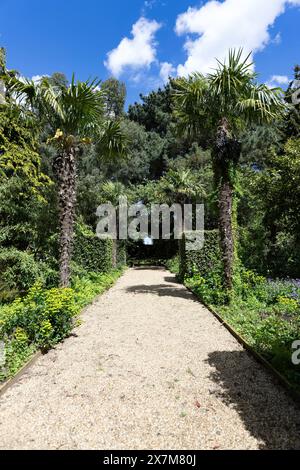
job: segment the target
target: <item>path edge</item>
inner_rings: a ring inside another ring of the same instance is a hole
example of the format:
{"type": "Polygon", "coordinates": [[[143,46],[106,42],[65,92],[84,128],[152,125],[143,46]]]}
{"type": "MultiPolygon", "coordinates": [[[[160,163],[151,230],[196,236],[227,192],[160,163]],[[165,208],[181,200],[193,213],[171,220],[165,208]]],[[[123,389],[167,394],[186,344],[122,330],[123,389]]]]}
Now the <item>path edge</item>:
{"type": "MultiPolygon", "coordinates": [[[[43,354],[41,350],[37,350],[31,357],[18,371],[14,376],[9,378],[0,385],[0,399],[4,395],[7,390],[18,382],[18,381],[26,372],[30,368],[31,368],[43,354]]],[[[123,276],[127,269],[124,270],[111,286],[106,289],[100,294],[99,294],[87,305],[81,310],[79,316],[83,315],[87,310],[100,300],[103,295],[104,295],[117,284],[118,280],[123,276]]],[[[68,339],[68,337],[64,339],[64,341],[68,339]]]]}
{"type": "Polygon", "coordinates": [[[244,348],[247,351],[252,355],[257,362],[264,366],[264,368],[268,370],[275,379],[282,385],[285,390],[296,402],[300,407],[300,394],[285,377],[270,364],[263,356],[253,349],[245,339],[232,327],[210,306],[201,300],[192,290],[192,289],[183,284],[186,288],[193,296],[197,302],[204,306],[219,322],[222,326],[226,328],[231,334],[244,348]]]}
{"type": "Polygon", "coordinates": [[[0,387],[0,397],[2,397],[5,392],[18,381],[21,377],[31,366],[35,364],[38,359],[42,356],[42,353],[39,349],[38,351],[34,353],[31,357],[18,371],[13,377],[11,377],[4,382],[0,387]]]}

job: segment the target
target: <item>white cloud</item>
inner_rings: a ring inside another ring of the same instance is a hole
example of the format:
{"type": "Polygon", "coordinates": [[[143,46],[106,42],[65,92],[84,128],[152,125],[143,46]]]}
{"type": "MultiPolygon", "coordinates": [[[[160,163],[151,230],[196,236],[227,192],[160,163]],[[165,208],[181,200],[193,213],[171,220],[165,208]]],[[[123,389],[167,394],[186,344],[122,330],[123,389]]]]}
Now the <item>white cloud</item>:
{"type": "Polygon", "coordinates": [[[272,41],[273,43],[278,45],[279,44],[282,42],[282,39],[280,31],[279,34],[278,32],[272,41]]]}
{"type": "Polygon", "coordinates": [[[284,86],[289,85],[290,81],[289,77],[284,75],[273,75],[270,79],[266,84],[268,87],[272,88],[278,86],[284,86]]]}
{"type": "Polygon", "coordinates": [[[47,77],[49,77],[49,75],[36,75],[32,77],[32,81],[35,83],[39,83],[40,82],[42,78],[47,77]]]}
{"type": "Polygon", "coordinates": [[[133,26],[132,31],[132,39],[125,37],[122,40],[116,48],[109,52],[105,66],[110,70],[112,74],[118,77],[128,68],[133,71],[138,71],[144,68],[149,68],[156,60],[156,50],[155,33],[159,30],[161,26],[158,22],[141,17],[133,26]]]}
{"type": "MultiPolygon", "coordinates": [[[[190,8],[184,13],[178,16],[176,24],[176,34],[187,36],[185,47],[188,57],[185,64],[178,66],[178,75],[186,75],[197,70],[207,74],[215,65],[215,58],[222,60],[226,58],[229,49],[243,47],[245,55],[249,53],[261,50],[272,40],[269,28],[273,25],[277,17],[283,13],[288,5],[300,5],[300,0],[242,0],[226,0],[222,2],[215,0],[210,0],[205,5],[198,8],[190,8]],[[188,34],[197,34],[199,38],[193,39],[189,38],[188,34]]],[[[280,36],[276,36],[275,41],[279,40],[280,36]]]]}
{"type": "Polygon", "coordinates": [[[271,77],[271,82],[277,83],[281,85],[285,85],[289,84],[290,81],[288,77],[289,76],[275,75],[271,77]]]}
{"type": "Polygon", "coordinates": [[[169,77],[173,75],[176,71],[175,67],[170,63],[168,62],[164,62],[160,64],[160,76],[163,82],[166,83],[168,82],[169,77]]]}
{"type": "Polygon", "coordinates": [[[36,85],[37,84],[41,81],[42,78],[46,77],[50,77],[50,76],[46,74],[44,75],[37,75],[30,77],[20,76],[19,79],[20,81],[25,83],[28,79],[33,81],[36,85]]]}
{"type": "Polygon", "coordinates": [[[144,8],[148,9],[152,9],[154,6],[156,2],[156,0],[145,0],[144,4],[144,8]]]}

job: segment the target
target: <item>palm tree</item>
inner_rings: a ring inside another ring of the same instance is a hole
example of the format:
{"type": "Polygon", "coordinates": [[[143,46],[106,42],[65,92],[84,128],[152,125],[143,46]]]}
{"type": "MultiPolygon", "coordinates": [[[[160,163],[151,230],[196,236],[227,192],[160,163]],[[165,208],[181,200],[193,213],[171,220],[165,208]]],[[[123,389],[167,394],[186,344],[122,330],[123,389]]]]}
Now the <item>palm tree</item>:
{"type": "Polygon", "coordinates": [[[201,142],[205,137],[211,145],[216,188],[218,188],[220,241],[223,255],[225,289],[231,290],[233,283],[233,268],[235,252],[233,221],[234,207],[235,174],[241,153],[241,145],[238,139],[239,134],[246,126],[271,122],[277,119],[282,113],[285,108],[280,95],[282,91],[278,88],[270,89],[266,85],[257,83],[257,77],[249,60],[250,55],[243,59],[243,50],[230,51],[228,59],[225,63],[218,61],[217,69],[207,77],[197,72],[187,78],[180,78],[173,81],[175,114],[178,120],[179,131],[186,134],[188,138],[201,142]]]}
{"type": "Polygon", "coordinates": [[[81,144],[89,144],[93,142],[97,145],[98,151],[110,157],[123,153],[125,139],[117,121],[107,121],[104,116],[104,103],[103,94],[99,87],[99,82],[95,80],[82,82],[75,82],[74,75],[70,85],[61,82],[54,84],[47,78],[42,78],[37,85],[29,81],[12,80],[11,85],[11,91],[18,97],[26,95],[29,99],[31,108],[39,117],[43,118],[52,137],[47,141],[55,146],[57,151],[53,164],[54,171],[58,185],[59,233],[59,246],[60,256],[59,263],[61,288],[69,286],[70,278],[70,264],[72,252],[75,219],[76,197],[77,163],[81,144]]]}
{"type": "Polygon", "coordinates": [[[111,181],[106,181],[101,188],[101,203],[110,203],[117,209],[116,226],[117,238],[112,240],[112,264],[113,268],[117,267],[118,244],[119,222],[119,208],[120,198],[126,194],[126,190],[125,186],[121,183],[116,181],[117,182],[111,181]]]}
{"type": "MultiPolygon", "coordinates": [[[[170,169],[159,181],[156,186],[155,193],[155,198],[161,202],[171,205],[175,203],[181,206],[181,228],[183,235],[187,231],[184,205],[194,202],[199,198],[203,200],[206,194],[204,188],[195,174],[193,174],[189,168],[177,169],[179,170],[170,169]]],[[[181,240],[179,240],[179,251],[181,246],[181,240]]]]}
{"type": "MultiPolygon", "coordinates": [[[[181,206],[183,216],[184,214],[184,204],[190,203],[200,197],[202,200],[205,195],[205,191],[203,187],[200,183],[196,175],[192,173],[190,169],[183,169],[175,170],[171,169],[160,179],[158,186],[158,192],[160,197],[164,202],[168,202],[170,204],[177,203],[181,206]]],[[[183,232],[185,229],[184,224],[183,225],[183,232]]],[[[182,221],[184,222],[184,216],[182,221]]]]}

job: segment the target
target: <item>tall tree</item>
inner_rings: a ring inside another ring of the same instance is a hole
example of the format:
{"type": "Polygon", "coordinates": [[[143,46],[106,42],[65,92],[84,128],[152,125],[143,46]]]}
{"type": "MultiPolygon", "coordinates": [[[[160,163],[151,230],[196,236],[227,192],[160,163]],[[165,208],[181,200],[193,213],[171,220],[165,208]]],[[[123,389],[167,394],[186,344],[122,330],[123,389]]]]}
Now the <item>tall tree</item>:
{"type": "Polygon", "coordinates": [[[12,83],[11,91],[20,95],[26,94],[36,109],[45,116],[53,136],[49,141],[58,150],[53,162],[54,172],[58,185],[59,227],[60,273],[60,286],[68,287],[70,279],[70,265],[73,241],[76,199],[77,161],[80,154],[80,146],[96,140],[99,151],[111,157],[124,151],[124,138],[117,121],[108,121],[104,116],[103,94],[99,89],[99,81],[75,82],[74,76],[69,86],[59,80],[57,84],[51,83],[47,78],[43,78],[38,85],[33,84],[28,81],[24,84],[20,81],[12,83]]]}
{"type": "Polygon", "coordinates": [[[129,182],[136,184],[145,180],[155,178],[160,175],[160,163],[164,156],[166,145],[166,141],[154,132],[146,132],[144,127],[125,118],[121,124],[123,132],[128,138],[130,142],[127,147],[127,158],[122,160],[117,168],[111,162],[106,166],[108,179],[112,174],[116,180],[122,181],[125,185],[129,182]]]}
{"type": "Polygon", "coordinates": [[[265,85],[258,84],[256,80],[257,76],[253,71],[252,65],[249,61],[249,56],[243,59],[243,50],[230,51],[228,59],[225,63],[218,62],[217,69],[206,77],[199,73],[195,73],[187,78],[180,78],[173,82],[174,92],[175,114],[179,122],[179,131],[187,133],[190,137],[199,139],[205,134],[211,145],[215,182],[218,189],[220,242],[223,256],[225,287],[230,294],[233,284],[233,266],[235,249],[233,221],[234,209],[235,174],[241,154],[241,145],[239,138],[241,130],[250,125],[259,124],[276,120],[282,111],[283,107],[279,89],[270,89],[265,85]]]}
{"type": "Polygon", "coordinates": [[[122,116],[124,112],[124,109],[126,97],[126,87],[124,83],[112,77],[105,81],[101,85],[101,90],[103,91],[106,111],[107,115],[112,118],[118,118],[122,116]]]}
{"type": "Polygon", "coordinates": [[[135,103],[134,105],[130,105],[128,111],[128,116],[130,120],[137,122],[145,127],[146,130],[156,132],[162,136],[166,135],[170,125],[172,117],[172,94],[170,85],[166,85],[163,89],[158,89],[157,91],[153,91],[146,96],[141,94],[140,97],[142,103],[135,103]]]}
{"type": "Polygon", "coordinates": [[[19,249],[32,250],[36,249],[37,231],[37,212],[40,207],[45,208],[46,201],[44,195],[51,183],[50,179],[42,172],[41,158],[38,152],[38,128],[32,117],[31,111],[26,113],[22,107],[16,103],[9,91],[9,83],[17,78],[17,72],[7,70],[5,49],[0,48],[0,179],[0,245],[7,247],[13,246],[19,249]]]}
{"type": "Polygon", "coordinates": [[[289,111],[286,117],[285,122],[285,132],[288,138],[293,137],[300,137],[300,67],[298,64],[294,69],[294,80],[290,84],[285,94],[286,100],[289,105],[289,111]]]}

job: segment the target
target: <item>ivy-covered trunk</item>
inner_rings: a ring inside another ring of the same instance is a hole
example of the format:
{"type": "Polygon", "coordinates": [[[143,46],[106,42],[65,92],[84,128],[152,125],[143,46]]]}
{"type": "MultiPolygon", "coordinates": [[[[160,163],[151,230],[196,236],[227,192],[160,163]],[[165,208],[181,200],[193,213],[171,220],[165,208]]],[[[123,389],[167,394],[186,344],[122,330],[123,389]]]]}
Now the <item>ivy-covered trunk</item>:
{"type": "Polygon", "coordinates": [[[219,221],[220,241],[223,258],[224,272],[224,282],[226,289],[231,290],[233,283],[233,272],[234,250],[234,239],[232,223],[233,201],[233,189],[231,183],[225,180],[221,182],[219,190],[219,221]]]}
{"type": "Polygon", "coordinates": [[[76,148],[70,148],[69,150],[58,155],[55,160],[54,167],[58,183],[58,198],[59,220],[59,260],[60,282],[60,287],[69,287],[70,281],[70,266],[72,254],[74,231],[75,216],[76,196],[76,180],[77,176],[76,159],[76,148]]]}
{"type": "Polygon", "coordinates": [[[217,133],[214,150],[214,164],[215,178],[219,196],[218,200],[219,218],[219,224],[220,242],[222,253],[224,272],[224,284],[226,289],[230,292],[233,286],[233,275],[235,248],[233,221],[233,210],[234,190],[236,167],[238,161],[240,157],[240,143],[231,136],[227,119],[224,118],[220,121],[217,133]]]}

